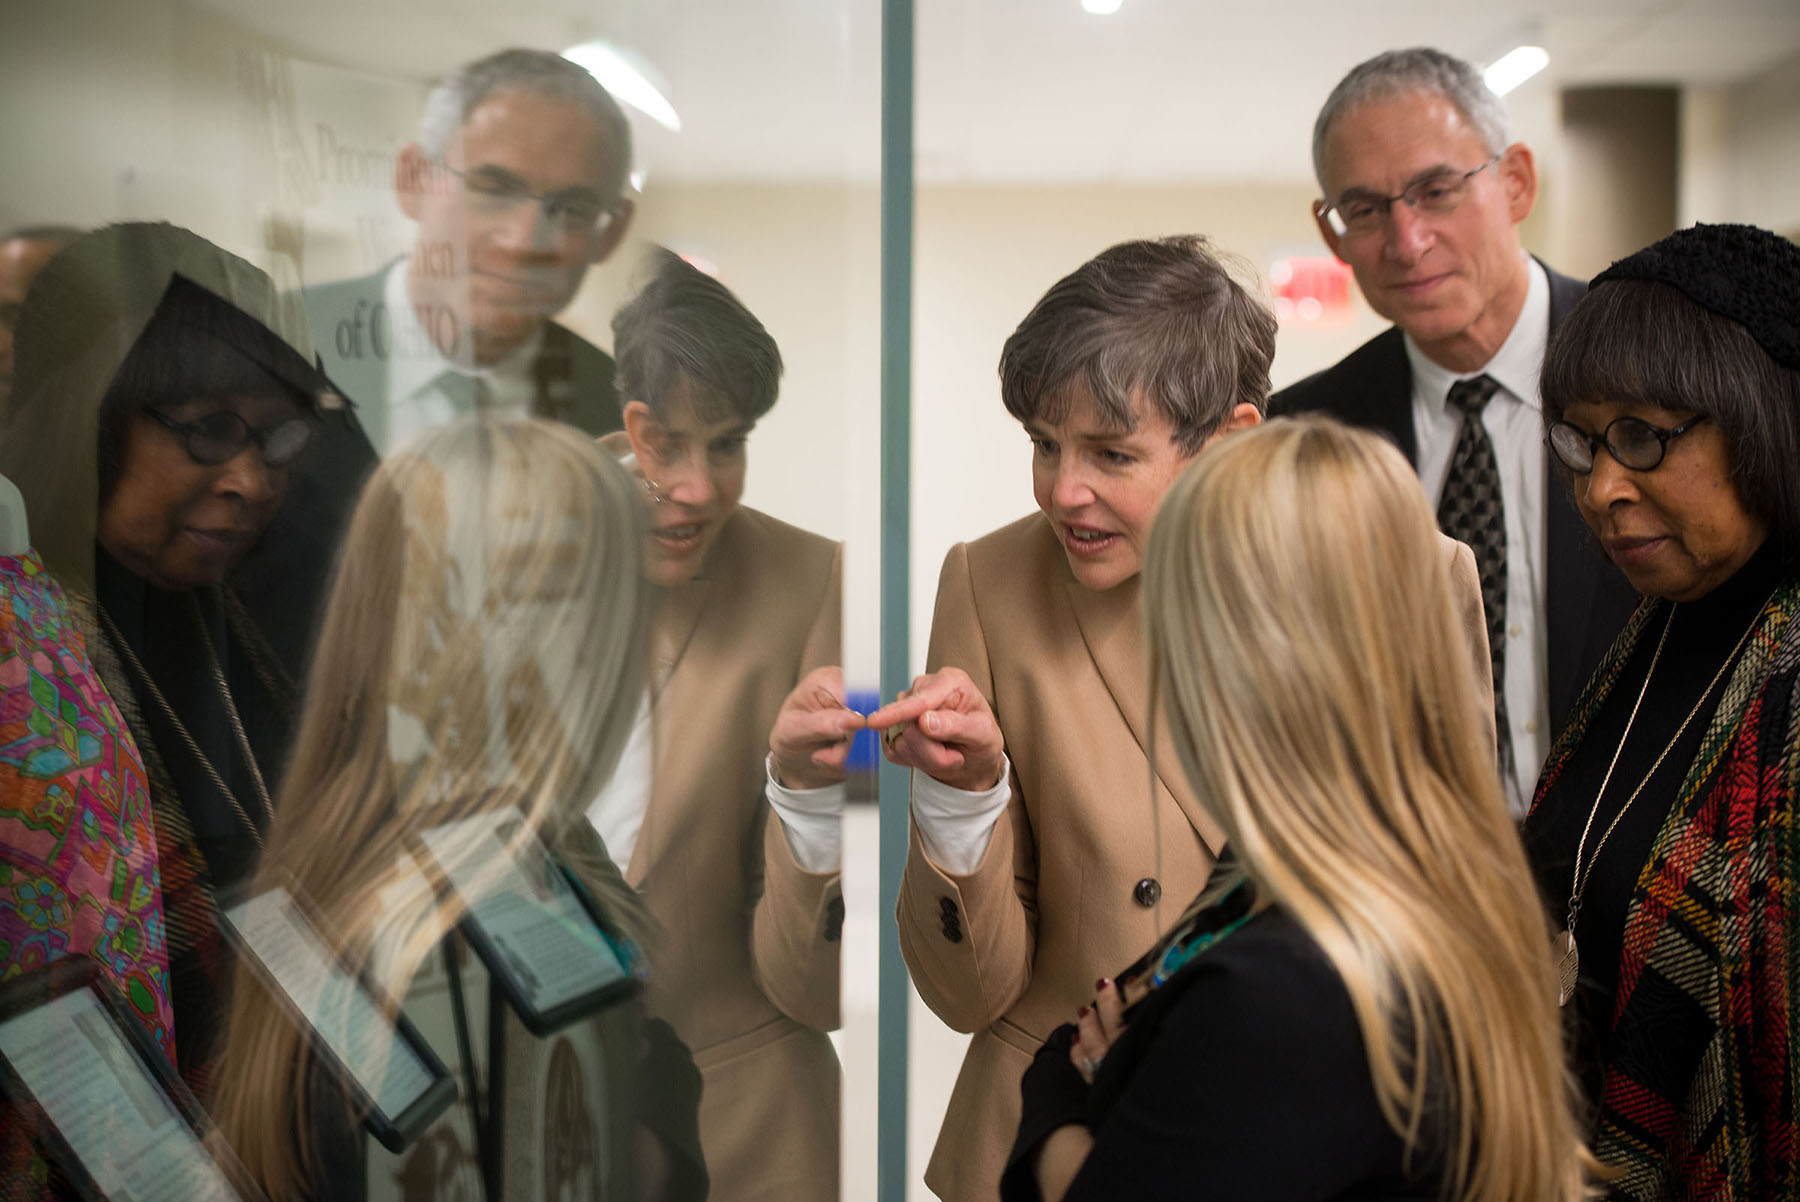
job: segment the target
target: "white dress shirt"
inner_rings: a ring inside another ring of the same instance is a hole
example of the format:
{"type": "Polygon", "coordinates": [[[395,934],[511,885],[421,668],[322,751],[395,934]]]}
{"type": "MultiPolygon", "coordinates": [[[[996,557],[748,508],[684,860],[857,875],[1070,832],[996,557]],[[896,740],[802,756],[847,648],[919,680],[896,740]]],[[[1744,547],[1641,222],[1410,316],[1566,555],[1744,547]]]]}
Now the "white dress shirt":
{"type": "Polygon", "coordinates": [[[653,775],[650,706],[650,696],[647,689],[641,696],[630,734],[613,774],[587,809],[588,819],[600,837],[610,857],[623,874],[629,864],[648,806],[653,775]]]}
{"type": "Polygon", "coordinates": [[[961,790],[939,781],[917,768],[911,773],[911,801],[914,824],[928,860],[948,875],[965,876],[975,872],[991,840],[994,828],[1010,800],[1010,758],[1003,756],[998,783],[991,789],[979,792],[961,790]]]}
{"type": "Polygon", "coordinates": [[[1426,493],[1436,503],[1443,489],[1463,415],[1447,407],[1448,390],[1457,381],[1485,373],[1501,386],[1482,411],[1482,422],[1493,444],[1500,473],[1507,546],[1507,598],[1504,688],[1512,742],[1512,762],[1502,776],[1510,806],[1517,817],[1525,813],[1549,744],[1546,599],[1546,461],[1538,379],[1549,335],[1550,284],[1542,266],[1527,257],[1528,293],[1517,322],[1493,358],[1476,372],[1457,374],[1429,359],[1408,336],[1404,342],[1413,378],[1413,419],[1417,440],[1417,469],[1426,493]]]}
{"type": "Polygon", "coordinates": [[[809,789],[789,789],[775,779],[772,753],[765,760],[765,796],[781,825],[789,847],[800,867],[810,873],[836,872],[842,867],[842,819],[847,801],[847,785],[842,782],[809,789]]]}
{"type": "MultiPolygon", "coordinates": [[[[623,873],[629,864],[645,818],[653,780],[653,754],[650,695],[644,691],[628,740],[612,777],[589,806],[587,816],[615,864],[623,873]]],[[[775,780],[771,755],[765,763],[765,796],[801,869],[811,873],[835,872],[841,868],[842,850],[841,819],[847,803],[847,785],[840,783],[812,789],[788,789],[775,780]]]]}
{"type": "MultiPolygon", "coordinates": [[[[408,294],[405,278],[410,259],[403,259],[390,269],[382,287],[387,318],[384,345],[386,369],[386,443],[375,449],[385,455],[424,431],[463,416],[463,406],[443,391],[438,381],[444,371],[456,371],[485,381],[496,414],[523,415],[530,411],[536,393],[532,369],[544,335],[541,326],[524,345],[496,364],[481,368],[446,358],[419,319],[408,294]]],[[[466,322],[466,315],[458,314],[458,322],[466,322]]]]}

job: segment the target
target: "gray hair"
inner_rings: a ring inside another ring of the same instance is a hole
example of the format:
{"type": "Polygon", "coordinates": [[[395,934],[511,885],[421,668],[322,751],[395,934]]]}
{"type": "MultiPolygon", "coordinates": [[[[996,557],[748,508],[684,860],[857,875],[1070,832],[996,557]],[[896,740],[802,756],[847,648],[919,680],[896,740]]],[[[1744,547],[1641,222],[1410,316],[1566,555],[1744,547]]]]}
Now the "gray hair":
{"type": "Polygon", "coordinates": [[[661,420],[668,421],[683,380],[697,420],[708,423],[733,418],[752,423],[768,412],[776,402],[783,365],[777,344],[763,325],[724,284],[666,249],[656,248],[651,254],[652,276],[639,293],[620,309],[612,320],[617,388],[622,399],[644,401],[661,420]]]}
{"type": "Polygon", "coordinates": [[[606,130],[613,145],[615,177],[610,190],[622,191],[630,171],[632,152],[631,128],[622,108],[586,69],[552,52],[511,47],[465,65],[436,85],[428,95],[421,120],[419,142],[429,157],[441,158],[474,109],[495,92],[522,91],[579,104],[606,130]]]}
{"type": "Polygon", "coordinates": [[[1265,411],[1278,323],[1267,305],[1228,270],[1227,262],[1203,236],[1185,235],[1113,245],[1053,285],[1005,342],[999,366],[1003,404],[1018,421],[1062,421],[1072,400],[1071,386],[1084,384],[1105,422],[1124,430],[1133,429],[1139,402],[1156,406],[1171,424],[1178,447],[1192,454],[1242,402],[1265,411]]]}
{"type": "Polygon", "coordinates": [[[1387,51],[1356,66],[1337,84],[1321,108],[1313,129],[1312,150],[1313,164],[1321,189],[1325,189],[1324,164],[1326,142],[1333,125],[1345,114],[1364,103],[1414,93],[1437,94],[1450,102],[1478,135],[1490,155],[1499,154],[1508,144],[1505,113],[1498,96],[1488,87],[1480,71],[1466,61],[1431,47],[1387,51]]]}

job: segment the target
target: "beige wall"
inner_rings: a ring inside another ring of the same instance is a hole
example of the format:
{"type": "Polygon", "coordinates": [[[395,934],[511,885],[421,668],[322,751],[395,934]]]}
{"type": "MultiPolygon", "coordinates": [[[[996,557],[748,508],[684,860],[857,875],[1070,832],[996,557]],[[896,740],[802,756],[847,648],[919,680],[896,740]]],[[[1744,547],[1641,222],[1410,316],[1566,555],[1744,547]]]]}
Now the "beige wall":
{"type": "Polygon", "coordinates": [[[1686,89],[1683,101],[1680,178],[1680,224],[1729,221],[1755,224],[1795,237],[1800,235],[1800,55],[1795,55],[1750,79],[1728,87],[1686,89]]]}
{"type": "Polygon", "coordinates": [[[1563,172],[1556,194],[1554,237],[1558,248],[1555,265],[1566,274],[1588,279],[1614,262],[1676,229],[1680,94],[1675,88],[1605,88],[1570,89],[1563,94],[1563,172]]]}

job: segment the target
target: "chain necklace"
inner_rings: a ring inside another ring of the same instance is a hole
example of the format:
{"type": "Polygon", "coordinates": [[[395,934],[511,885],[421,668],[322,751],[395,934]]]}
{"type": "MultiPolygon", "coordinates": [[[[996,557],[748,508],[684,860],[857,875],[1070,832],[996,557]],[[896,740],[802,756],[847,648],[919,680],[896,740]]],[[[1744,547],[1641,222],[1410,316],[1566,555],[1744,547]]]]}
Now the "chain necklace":
{"type": "MultiPolygon", "coordinates": [[[[261,830],[170,704],[103,604],[98,604],[98,611],[107,629],[108,636],[124,654],[136,679],[149,695],[195,761],[200,765],[221,795],[228,801],[237,818],[260,851],[264,845],[261,830]]],[[[198,599],[190,594],[193,616],[207,654],[215,685],[226,709],[228,721],[249,768],[265,819],[272,821],[273,809],[271,798],[243,726],[200,611],[198,599]]]]}
{"type": "Polygon", "coordinates": [[[200,636],[217,690],[225,705],[228,721],[251,774],[253,784],[264,809],[265,816],[272,819],[273,811],[271,797],[225,677],[220,661],[201,612],[197,595],[190,593],[191,611],[195,626],[200,636]]]}
{"type": "Polygon", "coordinates": [[[1647,772],[1603,832],[1584,871],[1582,863],[1586,844],[1603,798],[1632,729],[1672,627],[1677,606],[1672,603],[1649,668],[1583,828],[1576,851],[1565,928],[1552,939],[1552,949],[1557,958],[1558,1006],[1564,1006],[1573,997],[1579,974],[1579,953],[1574,933],[1584,891],[1607,840],[1685,732],[1759,623],[1767,603],[1756,610],[1750,623],[1647,772]]]}

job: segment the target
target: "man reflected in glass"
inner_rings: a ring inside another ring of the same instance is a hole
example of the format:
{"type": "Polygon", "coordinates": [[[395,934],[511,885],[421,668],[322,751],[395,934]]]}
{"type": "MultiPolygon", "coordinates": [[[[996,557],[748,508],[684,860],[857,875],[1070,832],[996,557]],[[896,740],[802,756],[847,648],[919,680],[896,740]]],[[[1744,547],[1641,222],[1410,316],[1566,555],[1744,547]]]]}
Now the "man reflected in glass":
{"type": "Polygon", "coordinates": [[[597,435],[620,427],[611,358],[554,320],[574,296],[588,268],[612,255],[628,228],[634,207],[625,193],[631,158],[630,126],[617,103],[586,70],[550,52],[510,48],[463,66],[431,91],[417,137],[396,156],[395,187],[399,208],[418,225],[410,253],[370,275],[307,289],[307,313],[331,375],[354,399],[371,444],[385,453],[418,432],[480,408],[525,413],[570,423],[597,435]]]}

